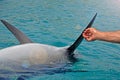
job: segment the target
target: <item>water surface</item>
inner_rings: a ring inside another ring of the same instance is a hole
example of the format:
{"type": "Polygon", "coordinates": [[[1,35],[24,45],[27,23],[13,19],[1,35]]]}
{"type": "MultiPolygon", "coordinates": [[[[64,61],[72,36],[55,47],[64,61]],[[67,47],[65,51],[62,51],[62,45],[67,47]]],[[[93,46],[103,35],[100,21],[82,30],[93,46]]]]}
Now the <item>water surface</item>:
{"type": "MultiPolygon", "coordinates": [[[[71,45],[79,35],[81,32],[86,26],[97,11],[98,15],[93,26],[98,29],[103,31],[107,31],[120,30],[120,0],[19,0],[0,0],[0,19],[2,19],[6,20],[21,30],[35,42],[57,46],[64,46],[71,45]]],[[[105,42],[100,41],[88,42],[84,40],[80,46],[77,49],[76,53],[81,55],[79,57],[79,62],[76,63],[70,67],[73,70],[78,70],[78,72],[71,72],[69,71],[58,73],[57,72],[51,75],[50,74],[46,74],[32,77],[28,80],[82,80],[119,80],[120,78],[120,44],[111,43],[105,42]],[[79,72],[79,70],[84,70],[88,72],[79,72]]],[[[2,23],[0,23],[0,49],[1,49],[19,44],[19,43],[10,32],[6,29],[2,23]]]]}

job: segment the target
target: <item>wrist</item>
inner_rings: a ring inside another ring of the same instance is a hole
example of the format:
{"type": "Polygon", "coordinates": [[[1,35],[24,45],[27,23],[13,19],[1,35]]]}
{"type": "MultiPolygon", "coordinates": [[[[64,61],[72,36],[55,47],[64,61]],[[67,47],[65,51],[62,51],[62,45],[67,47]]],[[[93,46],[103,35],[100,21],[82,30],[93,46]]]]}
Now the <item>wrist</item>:
{"type": "Polygon", "coordinates": [[[96,31],[95,35],[96,33],[95,40],[103,40],[106,34],[105,33],[105,32],[100,31],[96,31]]]}

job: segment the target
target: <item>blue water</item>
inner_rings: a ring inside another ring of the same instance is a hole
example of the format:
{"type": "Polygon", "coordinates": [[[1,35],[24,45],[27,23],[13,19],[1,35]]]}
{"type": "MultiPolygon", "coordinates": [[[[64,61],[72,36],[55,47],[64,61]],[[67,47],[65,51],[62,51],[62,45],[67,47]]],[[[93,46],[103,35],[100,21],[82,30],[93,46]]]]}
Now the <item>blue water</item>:
{"type": "MultiPolygon", "coordinates": [[[[86,26],[97,11],[98,15],[93,26],[94,27],[98,29],[103,31],[107,31],[120,30],[120,0],[0,0],[0,19],[2,19],[6,20],[21,30],[35,42],[52,45],[57,46],[64,46],[71,45],[79,35],[81,32],[86,26]]],[[[79,62],[75,63],[69,67],[73,70],[78,70],[78,72],[71,71],[61,72],[55,72],[52,74],[46,74],[37,76],[33,76],[28,80],[119,80],[120,78],[120,44],[111,43],[100,41],[88,42],[84,40],[77,49],[76,53],[81,55],[79,57],[79,62]]],[[[2,23],[0,23],[0,49],[19,44],[19,43],[11,33],[6,29],[2,23]]],[[[14,80],[14,77],[12,77],[13,79],[14,80]]]]}

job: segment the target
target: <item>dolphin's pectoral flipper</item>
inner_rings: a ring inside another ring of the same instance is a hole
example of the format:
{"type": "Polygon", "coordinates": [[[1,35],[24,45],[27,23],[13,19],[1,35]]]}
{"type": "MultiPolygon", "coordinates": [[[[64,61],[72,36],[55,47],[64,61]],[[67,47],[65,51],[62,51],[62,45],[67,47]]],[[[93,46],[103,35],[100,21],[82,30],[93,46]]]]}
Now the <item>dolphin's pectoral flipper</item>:
{"type": "Polygon", "coordinates": [[[32,43],[32,41],[23,33],[15,27],[13,26],[9,23],[4,20],[1,20],[1,21],[8,29],[9,30],[11,31],[18,40],[20,43],[21,44],[28,43],[32,43]]]}
{"type": "Polygon", "coordinates": [[[86,29],[92,26],[93,23],[97,15],[97,13],[96,13],[92,20],[90,22],[87,26],[83,31],[76,41],[68,48],[69,54],[73,53],[76,48],[78,47],[81,42],[82,42],[83,38],[82,34],[85,30],[86,29]]]}

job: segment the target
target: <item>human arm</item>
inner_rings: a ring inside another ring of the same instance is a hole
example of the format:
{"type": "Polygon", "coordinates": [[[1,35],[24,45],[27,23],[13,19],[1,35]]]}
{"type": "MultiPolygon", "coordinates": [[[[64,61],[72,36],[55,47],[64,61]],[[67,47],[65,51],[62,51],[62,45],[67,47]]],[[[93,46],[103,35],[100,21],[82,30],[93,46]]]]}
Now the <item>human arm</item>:
{"type": "Polygon", "coordinates": [[[91,41],[98,40],[110,42],[116,43],[120,43],[120,30],[118,31],[110,31],[106,32],[100,31],[94,28],[89,28],[85,30],[83,34],[83,36],[87,41],[91,41]]]}

